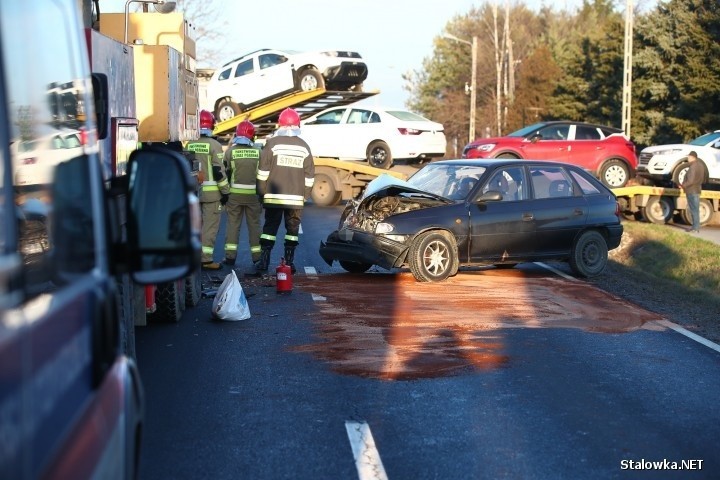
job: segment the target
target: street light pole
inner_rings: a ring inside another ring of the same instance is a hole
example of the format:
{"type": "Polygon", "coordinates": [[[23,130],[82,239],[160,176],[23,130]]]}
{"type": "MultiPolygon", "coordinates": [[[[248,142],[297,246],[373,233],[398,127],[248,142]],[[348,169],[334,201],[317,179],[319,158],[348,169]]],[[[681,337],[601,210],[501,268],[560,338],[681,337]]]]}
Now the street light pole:
{"type": "Polygon", "coordinates": [[[476,103],[477,99],[476,95],[477,67],[477,36],[472,36],[472,41],[468,41],[457,37],[446,32],[442,37],[472,46],[471,47],[471,66],[472,70],[471,74],[470,95],[469,129],[469,139],[468,143],[474,141],[476,130],[475,124],[476,112],[476,103]]]}

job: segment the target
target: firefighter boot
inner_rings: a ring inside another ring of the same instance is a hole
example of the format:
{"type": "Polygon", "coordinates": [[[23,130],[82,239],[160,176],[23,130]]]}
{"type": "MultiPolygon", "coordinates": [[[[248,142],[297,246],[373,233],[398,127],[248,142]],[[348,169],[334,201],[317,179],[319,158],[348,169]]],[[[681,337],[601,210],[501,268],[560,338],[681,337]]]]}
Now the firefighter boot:
{"type": "Polygon", "coordinates": [[[263,246],[261,251],[260,260],[255,263],[255,269],[257,273],[262,273],[267,272],[269,265],[272,248],[272,246],[263,246]]]}
{"type": "Polygon", "coordinates": [[[290,266],[292,275],[296,273],[296,269],[294,265],[294,260],[295,246],[285,246],[284,256],[286,264],[290,266]]]}

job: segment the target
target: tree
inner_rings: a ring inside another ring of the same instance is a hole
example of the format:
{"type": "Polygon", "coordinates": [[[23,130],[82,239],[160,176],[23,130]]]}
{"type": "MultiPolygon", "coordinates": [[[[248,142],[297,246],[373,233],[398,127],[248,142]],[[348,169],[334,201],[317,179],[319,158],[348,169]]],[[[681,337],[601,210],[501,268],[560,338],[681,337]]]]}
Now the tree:
{"type": "Polygon", "coordinates": [[[216,0],[177,0],[177,11],[182,11],[194,31],[194,38],[196,42],[197,50],[196,58],[198,65],[215,66],[219,64],[227,53],[219,47],[222,43],[223,33],[229,29],[228,21],[223,18],[223,11],[216,0]]]}

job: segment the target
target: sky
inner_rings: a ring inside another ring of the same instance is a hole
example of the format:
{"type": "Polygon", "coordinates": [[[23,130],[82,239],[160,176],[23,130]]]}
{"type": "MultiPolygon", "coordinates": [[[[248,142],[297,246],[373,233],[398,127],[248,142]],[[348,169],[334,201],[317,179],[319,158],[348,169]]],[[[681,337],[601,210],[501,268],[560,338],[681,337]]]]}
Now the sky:
{"type": "MultiPolygon", "coordinates": [[[[456,16],[464,15],[474,7],[482,5],[485,1],[457,0],[268,0],[257,2],[242,0],[205,0],[223,11],[231,27],[217,47],[228,50],[222,57],[224,63],[245,53],[264,48],[288,49],[301,51],[322,50],[351,50],[360,53],[368,67],[369,74],[364,84],[364,91],[379,90],[380,94],[371,97],[363,102],[389,107],[404,108],[409,95],[404,89],[403,73],[421,69],[423,60],[433,52],[433,39],[442,34],[447,23],[456,16]],[[252,6],[260,6],[254,12],[252,6]]],[[[528,0],[524,3],[530,8],[537,9],[544,4],[571,11],[580,6],[583,0],[528,0]]],[[[101,12],[124,12],[126,0],[100,0],[101,12]]],[[[458,48],[470,50],[469,45],[458,43],[458,48]]],[[[213,68],[201,61],[199,66],[213,68]]]]}

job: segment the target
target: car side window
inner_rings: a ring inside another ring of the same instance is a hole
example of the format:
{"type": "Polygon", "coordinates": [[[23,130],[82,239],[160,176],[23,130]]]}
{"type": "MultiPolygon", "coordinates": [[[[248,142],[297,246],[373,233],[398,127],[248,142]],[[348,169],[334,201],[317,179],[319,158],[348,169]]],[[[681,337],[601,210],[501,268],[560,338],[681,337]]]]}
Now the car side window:
{"type": "Polygon", "coordinates": [[[347,123],[350,124],[354,124],[369,123],[370,115],[371,117],[371,112],[364,110],[354,109],[350,112],[347,123]]]}
{"type": "Polygon", "coordinates": [[[95,265],[96,226],[93,211],[95,188],[100,183],[98,166],[94,167],[81,145],[74,149],[66,139],[85,138],[87,107],[90,103],[90,79],[84,77],[82,62],[87,53],[79,48],[69,51],[67,43],[57,41],[77,34],[68,23],[55,21],[63,16],[51,2],[48,8],[38,13],[40,23],[56,25],[52,30],[42,29],[35,32],[35,42],[46,46],[41,50],[26,42],[17,42],[16,39],[26,37],[25,26],[0,19],[0,34],[3,38],[3,59],[14,68],[14,74],[6,77],[7,98],[13,100],[7,108],[11,130],[11,156],[13,192],[13,215],[17,232],[17,251],[21,259],[26,292],[29,297],[54,291],[77,276],[91,271],[95,265]],[[58,102],[57,85],[70,86],[58,102]]]}
{"type": "Polygon", "coordinates": [[[266,54],[260,55],[259,59],[260,69],[264,69],[269,68],[273,66],[281,64],[287,61],[287,57],[275,53],[266,54]]]}
{"type": "Polygon", "coordinates": [[[593,127],[578,125],[576,128],[576,135],[575,140],[597,140],[602,139],[597,129],[593,127]]]}
{"type": "Polygon", "coordinates": [[[568,139],[569,131],[569,125],[549,125],[539,131],[542,140],[564,140],[568,139]]]}
{"type": "Polygon", "coordinates": [[[247,75],[253,73],[254,69],[253,64],[253,59],[248,59],[238,64],[235,70],[235,77],[239,77],[247,75]]]}
{"type": "Polygon", "coordinates": [[[502,201],[509,201],[524,200],[527,198],[526,189],[525,173],[523,167],[508,167],[499,170],[493,174],[488,182],[483,186],[482,193],[490,191],[496,191],[502,194],[502,201]]]}
{"type": "Polygon", "coordinates": [[[231,73],[232,69],[230,68],[228,68],[220,73],[218,77],[218,80],[226,80],[230,78],[231,73]]]}
{"type": "Polygon", "coordinates": [[[318,116],[315,123],[318,124],[339,124],[341,120],[344,110],[337,110],[331,111],[318,116]]]}
{"type": "Polygon", "coordinates": [[[377,113],[373,112],[372,112],[369,119],[368,123],[381,123],[380,117],[377,113]]]}
{"type": "Polygon", "coordinates": [[[586,178],[579,173],[574,171],[570,171],[571,175],[578,184],[584,194],[588,195],[593,194],[598,194],[602,192],[586,178]]]}
{"type": "Polygon", "coordinates": [[[569,197],[575,195],[573,183],[563,168],[551,166],[546,167],[542,166],[531,166],[530,171],[534,195],[536,199],[541,199],[563,197],[569,197]]]}

